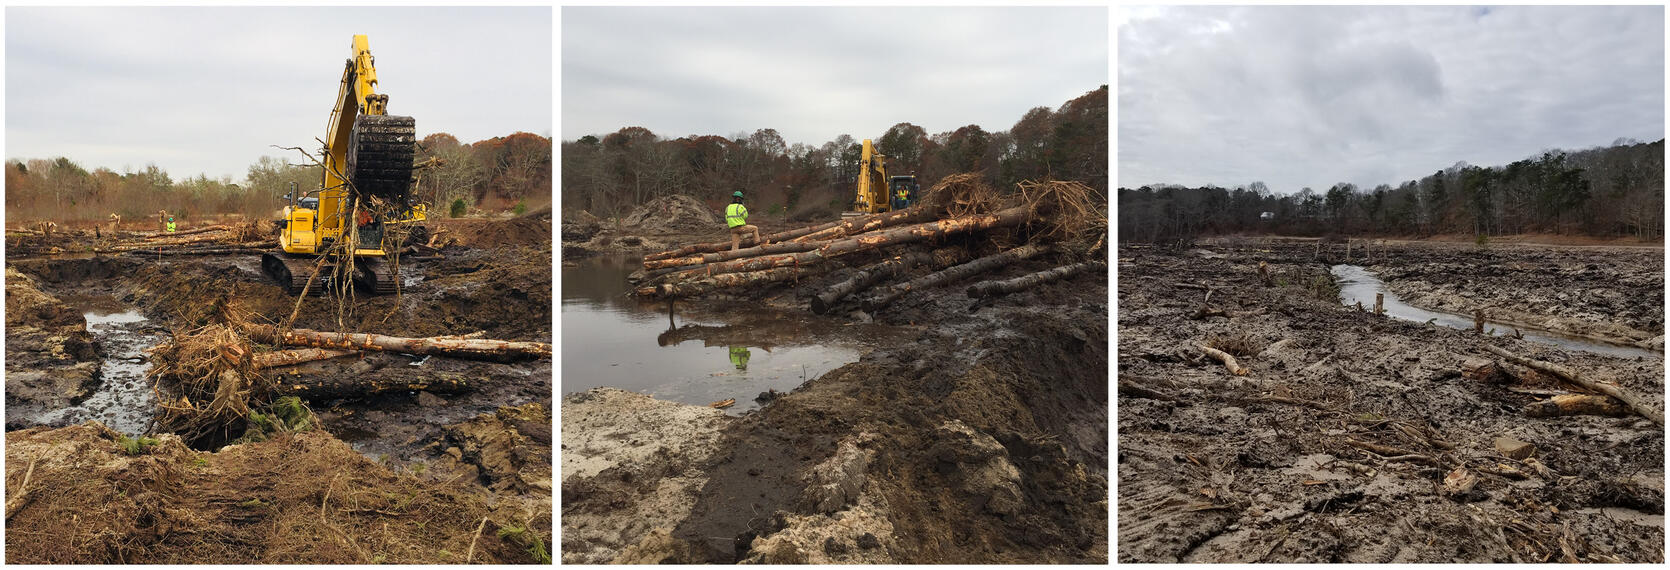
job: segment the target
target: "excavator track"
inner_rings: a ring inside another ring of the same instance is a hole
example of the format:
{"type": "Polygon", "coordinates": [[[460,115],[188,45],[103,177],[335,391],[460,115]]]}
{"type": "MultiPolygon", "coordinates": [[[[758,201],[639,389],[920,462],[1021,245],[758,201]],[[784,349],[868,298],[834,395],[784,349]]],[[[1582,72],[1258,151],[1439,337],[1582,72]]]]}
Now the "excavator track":
{"type": "Polygon", "coordinates": [[[300,295],[305,289],[309,295],[322,296],[330,289],[329,279],[335,270],[334,264],[328,263],[320,265],[317,257],[299,257],[280,252],[270,252],[262,254],[262,271],[276,283],[285,289],[287,295],[300,295]],[[311,287],[308,286],[310,279],[313,283],[311,287]]]}
{"type": "Polygon", "coordinates": [[[382,259],[374,258],[360,258],[355,260],[355,281],[363,290],[367,290],[376,295],[387,295],[396,293],[398,276],[394,270],[394,266],[382,259]]]}
{"type": "Polygon", "coordinates": [[[360,115],[356,119],[349,143],[347,155],[347,168],[354,192],[362,196],[374,196],[393,204],[402,204],[406,201],[413,181],[412,176],[416,142],[415,133],[415,121],[412,117],[388,115],[360,115]]]}

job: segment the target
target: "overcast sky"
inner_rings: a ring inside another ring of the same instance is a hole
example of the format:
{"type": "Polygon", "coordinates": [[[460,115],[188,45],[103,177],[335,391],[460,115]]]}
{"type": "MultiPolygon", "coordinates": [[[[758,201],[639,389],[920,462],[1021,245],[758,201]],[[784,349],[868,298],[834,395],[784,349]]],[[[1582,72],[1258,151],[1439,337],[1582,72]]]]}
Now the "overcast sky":
{"type": "Polygon", "coordinates": [[[444,130],[466,143],[520,131],[552,136],[553,15],[549,7],[485,8],[403,7],[355,8],[249,7],[97,8],[7,8],[5,12],[5,157],[22,159],[67,156],[87,168],[140,169],[152,161],[178,179],[201,173],[241,181],[260,155],[282,156],[301,163],[301,156],[268,145],[317,147],[314,137],[323,138],[354,34],[366,34],[378,71],[377,93],[389,95],[388,113],[415,117],[419,137],[444,130]]]}
{"type": "Polygon", "coordinates": [[[1118,19],[1118,163],[1121,188],[1161,182],[1229,187],[1261,180],[1282,194],[1308,186],[1319,191],[1341,181],[1369,187],[1419,178],[1461,161],[1480,166],[1502,165],[1552,148],[1571,149],[1607,145],[1624,136],[1648,142],[1664,138],[1664,15],[1662,6],[1598,7],[1198,7],[1121,10],[1118,19]]]}
{"type": "Polygon", "coordinates": [[[908,8],[870,6],[829,8],[562,7],[562,139],[571,141],[587,134],[604,135],[628,126],[642,126],[664,137],[749,133],[762,128],[775,128],[787,143],[819,145],[845,133],[857,138],[877,138],[895,123],[910,122],[933,134],[976,123],[988,131],[1008,130],[1029,108],[1055,107],[1109,82],[1109,15],[1106,7],[986,8],[908,8]]]}

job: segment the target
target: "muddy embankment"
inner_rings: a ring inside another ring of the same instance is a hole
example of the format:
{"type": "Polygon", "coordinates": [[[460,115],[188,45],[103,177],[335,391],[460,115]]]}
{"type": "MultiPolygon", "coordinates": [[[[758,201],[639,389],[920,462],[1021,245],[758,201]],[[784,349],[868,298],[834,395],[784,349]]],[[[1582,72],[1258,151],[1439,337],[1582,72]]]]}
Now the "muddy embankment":
{"type": "MultiPolygon", "coordinates": [[[[1119,328],[1118,559],[1125,562],[1663,562],[1664,428],[1640,415],[1529,417],[1525,406],[1576,389],[1486,352],[1486,344],[1581,371],[1588,378],[1611,381],[1663,414],[1663,357],[1626,359],[1383,317],[1342,306],[1327,266],[1345,262],[1342,250],[1256,242],[1212,245],[1188,252],[1130,245],[1119,250],[1119,328]],[[1247,370],[1239,376],[1198,348],[1203,345],[1230,354],[1247,370]]],[[[1443,254],[1418,246],[1378,250],[1371,266],[1387,275],[1434,273],[1415,269],[1429,263],[1534,263],[1534,254],[1443,254]]],[[[1502,297],[1527,295],[1485,270],[1455,267],[1459,282],[1491,283],[1502,297]]],[[[1606,254],[1578,250],[1551,254],[1558,263],[1608,264],[1606,254]]],[[[1661,308],[1660,285],[1622,293],[1661,308]]],[[[1650,327],[1650,321],[1624,309],[1605,319],[1650,327]]],[[[1557,272],[1524,285],[1561,289],[1557,272]]]]}
{"type": "MultiPolygon", "coordinates": [[[[283,383],[350,377],[393,385],[449,379],[461,392],[393,391],[361,397],[308,401],[297,419],[252,415],[218,440],[191,441],[138,429],[123,434],[75,415],[58,416],[42,425],[29,410],[68,406],[109,392],[98,372],[126,338],[88,338],[83,312],[129,311],[146,319],[139,327],[166,336],[193,331],[228,306],[247,313],[252,322],[279,322],[296,310],[296,301],[260,275],[258,256],[149,257],[130,255],[14,257],[8,260],[8,319],[22,319],[7,328],[7,429],[8,561],[21,562],[459,563],[463,562],[532,563],[547,559],[551,546],[551,360],[545,359],[508,364],[376,353],[263,370],[264,382],[283,383]],[[90,382],[61,371],[92,369],[90,382]]],[[[304,299],[294,326],[328,331],[347,330],[415,337],[480,333],[487,338],[549,342],[551,300],[549,226],[542,231],[503,227],[500,236],[522,236],[520,242],[490,249],[457,244],[445,248],[446,259],[408,264],[403,295],[355,299],[341,306],[328,296],[304,299]]]]}
{"type": "MultiPolygon", "coordinates": [[[[678,244],[727,241],[730,236],[720,209],[710,208],[700,200],[685,195],[674,195],[656,199],[632,209],[618,218],[602,219],[586,211],[576,211],[563,215],[560,231],[562,260],[567,263],[599,255],[641,255],[665,250],[678,244]]],[[[748,222],[761,228],[762,233],[767,234],[796,225],[788,220],[754,211],[748,222]]]]}
{"type": "MultiPolygon", "coordinates": [[[[562,403],[563,561],[571,563],[625,562],[782,563],[1026,563],[1107,561],[1107,278],[1084,275],[978,303],[962,295],[965,284],[911,293],[880,313],[820,317],[849,323],[869,319],[910,333],[737,418],[709,408],[679,405],[609,388],[569,395],[562,403]]],[[[814,294],[883,254],[796,284],[729,293],[723,297],[804,311],[814,294]]],[[[1010,277],[1049,268],[1052,262],[1021,263],[983,278],[1010,277]]]]}

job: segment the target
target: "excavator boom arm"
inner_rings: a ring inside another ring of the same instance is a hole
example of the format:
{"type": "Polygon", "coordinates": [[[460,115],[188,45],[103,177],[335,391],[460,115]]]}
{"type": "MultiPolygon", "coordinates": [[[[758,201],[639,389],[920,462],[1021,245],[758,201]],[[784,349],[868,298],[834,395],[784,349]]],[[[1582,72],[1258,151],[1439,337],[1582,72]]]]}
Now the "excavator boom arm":
{"type": "Polygon", "coordinates": [[[340,212],[346,195],[347,153],[351,134],[358,115],[386,115],[387,95],[376,94],[377,75],[366,35],[353,35],[352,56],[346,62],[336,101],[327,128],[325,162],[318,220],[321,226],[328,228],[341,228],[340,212]]]}

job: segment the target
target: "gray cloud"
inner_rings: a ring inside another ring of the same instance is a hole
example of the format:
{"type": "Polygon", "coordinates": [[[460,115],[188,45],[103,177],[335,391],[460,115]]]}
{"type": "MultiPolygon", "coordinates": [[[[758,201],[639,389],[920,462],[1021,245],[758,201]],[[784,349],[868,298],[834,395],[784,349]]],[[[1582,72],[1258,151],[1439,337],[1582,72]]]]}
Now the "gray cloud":
{"type": "Polygon", "coordinates": [[[1108,82],[1108,13],[1106,8],[604,8],[566,7],[562,9],[562,138],[611,133],[625,126],[642,126],[663,136],[727,135],[774,127],[790,143],[820,144],[844,133],[860,138],[878,136],[895,123],[908,121],[936,133],[975,123],[990,131],[1006,130],[1032,107],[1058,105],[1108,82]]]}
{"type": "Polygon", "coordinates": [[[261,155],[301,158],[268,145],[315,147],[323,135],[353,34],[368,34],[379,75],[378,92],[390,95],[389,112],[415,117],[419,133],[448,132],[467,142],[523,131],[552,135],[552,13],[550,8],[458,8],[434,7],[323,8],[186,7],[161,8],[6,8],[6,158],[68,157],[88,168],[137,169],[153,162],[177,178],[202,174],[240,179],[261,155]]]}
{"type": "Polygon", "coordinates": [[[1119,28],[1119,185],[1129,187],[1158,182],[1233,185],[1262,180],[1281,193],[1347,181],[1365,186],[1419,178],[1459,161],[1483,165],[1503,164],[1552,148],[1581,148],[1607,144],[1621,137],[1655,141],[1664,136],[1664,35],[1662,6],[1625,7],[1194,7],[1155,9],[1136,14],[1119,28]]]}

